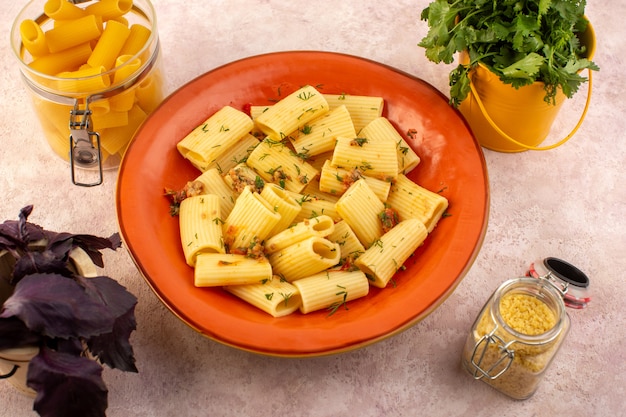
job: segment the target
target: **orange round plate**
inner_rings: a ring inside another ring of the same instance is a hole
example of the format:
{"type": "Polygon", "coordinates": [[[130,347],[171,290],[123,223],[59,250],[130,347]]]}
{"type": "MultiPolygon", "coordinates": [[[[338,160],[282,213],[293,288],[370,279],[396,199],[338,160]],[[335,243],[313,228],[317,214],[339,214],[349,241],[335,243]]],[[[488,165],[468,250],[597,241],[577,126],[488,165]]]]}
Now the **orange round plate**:
{"type": "Polygon", "coordinates": [[[393,335],[420,321],[440,305],[453,291],[471,266],[482,243],[488,218],[489,194],[486,167],[481,149],[459,113],[449,106],[446,97],[426,82],[393,68],[358,57],[328,52],[294,51],[254,56],[219,67],[193,80],[166,99],[142,126],[131,143],[120,166],[116,195],[117,216],[123,240],[133,259],[153,291],[172,312],[194,329],[212,339],[237,348],[269,355],[298,357],[324,355],[359,348],[393,335]],[[406,269],[396,274],[391,285],[382,290],[373,288],[368,296],[348,303],[348,310],[341,309],[329,316],[327,310],[304,315],[298,312],[284,318],[274,318],[218,288],[196,288],[193,283],[193,271],[185,262],[180,243],[178,218],[169,216],[169,201],[164,195],[164,188],[179,189],[200,173],[177,153],[175,145],[190,131],[223,106],[228,105],[242,109],[248,104],[263,105],[270,104],[305,84],[313,85],[323,93],[382,96],[385,100],[385,115],[405,137],[408,130],[416,129],[422,136],[406,140],[421,158],[421,163],[408,176],[415,182],[448,198],[450,204],[447,217],[443,218],[425,242],[405,264],[406,269]]]}

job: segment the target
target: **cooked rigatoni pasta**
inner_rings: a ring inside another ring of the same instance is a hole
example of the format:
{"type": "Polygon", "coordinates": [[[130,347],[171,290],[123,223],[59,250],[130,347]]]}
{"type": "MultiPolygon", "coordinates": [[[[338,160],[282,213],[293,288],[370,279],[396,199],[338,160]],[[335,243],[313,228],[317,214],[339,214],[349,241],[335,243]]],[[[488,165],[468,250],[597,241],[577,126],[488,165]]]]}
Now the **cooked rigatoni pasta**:
{"type": "Polygon", "coordinates": [[[355,137],[356,133],[350,115],[345,106],[340,106],[300,127],[299,130],[289,136],[289,139],[297,153],[303,156],[309,157],[332,151],[335,146],[336,138],[340,136],[347,137],[355,137]]]}
{"type": "Polygon", "coordinates": [[[115,62],[124,44],[130,33],[130,29],[125,25],[116,21],[108,21],[102,32],[102,33],[93,49],[91,56],[87,59],[87,64],[92,67],[97,67],[101,66],[108,70],[114,67],[115,62]]]}
{"type": "Polygon", "coordinates": [[[215,168],[205,171],[194,180],[203,183],[203,187],[206,194],[213,194],[219,197],[220,203],[220,219],[226,219],[234,207],[236,197],[236,193],[226,183],[223,178],[217,170],[215,168]]]}
{"type": "Polygon", "coordinates": [[[222,174],[225,182],[236,194],[240,194],[246,186],[250,186],[253,191],[259,192],[262,190],[265,183],[263,179],[251,168],[244,163],[240,163],[226,173],[222,174]]]}
{"type": "Polygon", "coordinates": [[[206,253],[202,253],[197,256],[196,264],[194,270],[194,285],[200,287],[208,287],[251,284],[263,282],[272,278],[272,268],[266,258],[253,259],[245,255],[238,254],[206,253]]]}
{"type": "Polygon", "coordinates": [[[251,247],[261,243],[268,235],[280,219],[280,214],[275,211],[274,208],[257,193],[250,190],[250,187],[245,187],[237,199],[233,208],[223,225],[223,233],[226,244],[231,252],[240,251],[244,251],[251,247]]]}
{"type": "MultiPolygon", "coordinates": [[[[323,191],[320,188],[320,177],[318,176],[307,184],[307,185],[300,194],[302,196],[306,196],[311,199],[319,199],[328,201],[334,204],[340,197],[340,195],[335,194],[323,191]]],[[[321,172],[322,166],[319,168],[315,167],[321,172]]]]}
{"type": "Polygon", "coordinates": [[[21,39],[25,49],[34,57],[36,57],[48,54],[48,48],[44,32],[38,23],[31,19],[25,19],[20,24],[19,30],[21,39]]]}
{"type": "Polygon", "coordinates": [[[282,231],[291,225],[296,217],[301,211],[301,207],[291,193],[274,183],[266,183],[263,188],[260,194],[271,206],[273,206],[275,211],[280,214],[281,218],[268,235],[270,238],[277,233],[282,231]]]}
{"type": "Polygon", "coordinates": [[[301,299],[297,288],[292,284],[275,275],[272,279],[259,283],[243,285],[225,286],[224,289],[229,292],[254,306],[266,312],[274,317],[282,317],[290,314],[299,309],[301,303],[301,299]]]}
{"type": "Polygon", "coordinates": [[[369,186],[379,199],[384,202],[386,201],[391,187],[391,182],[378,179],[378,178],[366,176],[362,174],[361,170],[355,168],[351,170],[332,166],[329,160],[326,161],[320,173],[319,182],[319,190],[333,195],[342,196],[352,183],[357,180],[362,178],[367,182],[369,186]]]}
{"type": "Polygon", "coordinates": [[[383,233],[382,226],[378,215],[384,210],[385,206],[369,187],[365,180],[361,179],[353,183],[336,204],[337,211],[343,220],[345,220],[355,233],[365,248],[369,248],[374,242],[378,240],[383,233]]]}
{"type": "Polygon", "coordinates": [[[242,137],[227,150],[215,158],[215,160],[202,168],[206,170],[213,168],[216,168],[221,174],[225,174],[231,169],[241,164],[244,164],[252,150],[258,145],[259,141],[256,137],[248,133],[242,137]]]}
{"type": "Polygon", "coordinates": [[[265,241],[265,254],[271,254],[280,251],[305,239],[312,237],[325,237],[334,231],[334,221],[328,216],[323,215],[310,219],[304,220],[276,234],[265,241]]]}
{"type": "Polygon", "coordinates": [[[387,203],[397,210],[400,220],[415,218],[424,223],[429,233],[433,230],[448,207],[448,200],[441,195],[432,191],[426,189],[415,183],[404,175],[399,175],[396,182],[391,189],[387,203]]]}
{"type": "Polygon", "coordinates": [[[359,169],[365,175],[370,176],[387,181],[395,179],[398,174],[398,162],[396,154],[396,144],[391,141],[386,141],[380,140],[374,141],[361,138],[354,138],[338,137],[337,141],[331,162],[332,166],[341,167],[349,170],[354,169],[359,169]]]}
{"type": "Polygon", "coordinates": [[[317,217],[321,215],[326,215],[332,218],[336,222],[342,219],[336,208],[336,204],[335,202],[318,198],[310,198],[310,196],[305,196],[300,200],[301,210],[297,217],[293,220],[296,222],[317,217]]]}
{"type": "Polygon", "coordinates": [[[300,193],[306,186],[309,181],[319,175],[319,171],[297,156],[293,154],[293,151],[283,142],[266,138],[257,145],[257,146],[250,154],[245,163],[255,170],[265,181],[277,183],[283,188],[293,192],[300,193]]]}
{"type": "Polygon", "coordinates": [[[426,228],[423,223],[416,219],[409,219],[400,222],[394,227],[383,235],[358,258],[355,263],[359,268],[371,277],[371,285],[381,288],[385,287],[396,272],[400,269],[411,254],[421,245],[428,235],[426,228]]]}
{"type": "Polygon", "coordinates": [[[301,127],[328,112],[328,105],[323,95],[311,86],[304,86],[279,101],[255,119],[255,125],[268,136],[275,140],[282,140],[292,133],[297,131],[301,127]]]}
{"type": "Polygon", "coordinates": [[[368,96],[363,96],[344,94],[337,95],[335,94],[324,94],[325,97],[331,110],[339,106],[345,106],[350,114],[355,129],[357,133],[366,125],[371,121],[382,115],[384,107],[384,101],[382,97],[368,96]]]}
{"type": "Polygon", "coordinates": [[[253,123],[249,116],[242,112],[229,106],[225,106],[216,112],[177,143],[177,148],[181,155],[192,162],[196,167],[203,171],[219,156],[226,151],[245,135],[249,132],[253,125],[253,123]]]}
{"type": "Polygon", "coordinates": [[[346,303],[349,301],[366,296],[369,292],[369,286],[368,279],[364,273],[360,271],[326,271],[294,281],[293,285],[298,289],[301,299],[300,311],[304,314],[323,309],[328,309],[330,315],[340,308],[347,308],[346,303]]]}
{"type": "Polygon", "coordinates": [[[338,264],[339,263],[341,254],[339,245],[324,238],[314,236],[301,241],[269,255],[269,260],[272,266],[273,272],[290,282],[318,273],[338,264]]]}
{"type": "Polygon", "coordinates": [[[334,231],[327,236],[327,239],[340,245],[342,264],[346,261],[351,261],[357,258],[365,251],[365,249],[354,232],[345,220],[335,223],[334,231]]]}
{"type": "Polygon", "coordinates": [[[406,174],[415,168],[419,164],[420,159],[413,149],[407,144],[405,140],[397,131],[388,119],[384,117],[378,117],[366,125],[359,133],[359,137],[366,138],[370,140],[392,140],[396,145],[396,149],[398,161],[398,166],[399,172],[406,174]]]}
{"type": "Polygon", "coordinates": [[[220,214],[219,197],[215,195],[199,195],[184,199],[180,204],[179,219],[181,242],[187,264],[191,266],[195,266],[197,257],[199,253],[225,253],[225,248],[222,233],[220,214]]]}
{"type": "Polygon", "coordinates": [[[96,39],[101,35],[103,28],[101,19],[92,14],[79,18],[55,27],[45,32],[46,40],[50,52],[55,53],[96,39]]]}

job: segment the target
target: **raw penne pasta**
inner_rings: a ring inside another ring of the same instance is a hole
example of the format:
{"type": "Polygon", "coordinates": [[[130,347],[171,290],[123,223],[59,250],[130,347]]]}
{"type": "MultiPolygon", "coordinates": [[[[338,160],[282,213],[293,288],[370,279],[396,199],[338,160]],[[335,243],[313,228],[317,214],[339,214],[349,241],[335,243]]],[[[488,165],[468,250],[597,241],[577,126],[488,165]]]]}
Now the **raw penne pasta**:
{"type": "Polygon", "coordinates": [[[343,308],[347,309],[346,303],[353,300],[366,296],[369,292],[369,284],[366,276],[362,271],[328,271],[320,273],[294,281],[293,285],[297,288],[300,295],[301,301],[300,311],[304,314],[323,309],[328,309],[330,314],[336,312],[339,308],[343,308]]]}
{"type": "Polygon", "coordinates": [[[340,250],[339,245],[324,238],[316,237],[310,237],[269,255],[269,260],[275,274],[290,282],[315,274],[338,264],[340,260],[340,250]]]}
{"type": "Polygon", "coordinates": [[[88,41],[74,47],[66,49],[62,51],[41,56],[36,58],[27,65],[34,70],[49,75],[54,75],[66,71],[73,71],[78,69],[81,64],[85,63],[88,58],[92,53],[92,49],[88,41]]]}
{"type": "Polygon", "coordinates": [[[111,20],[107,22],[105,27],[95,46],[91,55],[87,60],[87,64],[92,67],[103,67],[107,70],[113,68],[120,51],[124,44],[130,33],[130,29],[125,25],[114,20],[111,20]]]}
{"type": "Polygon", "coordinates": [[[335,223],[334,231],[326,237],[327,239],[340,245],[342,264],[350,263],[361,255],[365,250],[365,249],[354,232],[345,220],[335,223]]]}
{"type": "Polygon", "coordinates": [[[198,287],[208,287],[238,285],[243,285],[263,282],[272,278],[272,268],[266,258],[253,259],[245,255],[236,254],[208,253],[202,253],[197,256],[196,264],[194,270],[194,285],[198,287]]]}
{"type": "Polygon", "coordinates": [[[83,17],[87,14],[84,9],[77,6],[70,1],[66,0],[47,0],[44,6],[44,13],[49,17],[58,21],[71,20],[77,19],[83,17]]]}
{"type": "Polygon", "coordinates": [[[304,189],[309,181],[319,175],[319,171],[292,153],[294,152],[283,142],[276,142],[269,138],[266,138],[258,144],[256,148],[251,152],[246,162],[247,165],[254,169],[263,180],[276,183],[287,190],[294,192],[299,193],[304,189]]]}
{"type": "Polygon", "coordinates": [[[89,5],[85,9],[85,13],[101,16],[103,20],[107,20],[117,18],[125,14],[130,11],[133,5],[133,0],[100,0],[89,5]]]}
{"type": "Polygon", "coordinates": [[[191,266],[195,266],[198,254],[203,253],[225,253],[224,240],[222,234],[221,222],[219,218],[220,214],[219,197],[215,195],[199,195],[184,199],[180,204],[179,219],[181,242],[187,264],[191,266]]]}
{"type": "Polygon", "coordinates": [[[398,172],[406,174],[415,168],[420,163],[420,158],[406,142],[404,138],[400,135],[388,119],[384,117],[378,117],[366,125],[359,133],[359,137],[366,138],[370,140],[392,140],[396,145],[396,149],[398,161],[398,172]]]}
{"type": "Polygon", "coordinates": [[[95,15],[89,15],[73,20],[57,26],[45,32],[46,40],[50,52],[55,53],[96,39],[101,35],[103,27],[101,19],[95,15]]]}
{"type": "Polygon", "coordinates": [[[226,219],[234,207],[236,196],[235,192],[227,185],[223,178],[217,170],[215,168],[205,171],[194,180],[203,183],[203,187],[206,194],[213,194],[219,197],[220,201],[220,219],[226,219]]]}
{"type": "Polygon", "coordinates": [[[177,143],[177,148],[183,157],[192,160],[196,166],[201,164],[208,165],[250,131],[253,125],[252,120],[244,113],[229,106],[225,106],[219,110],[177,143]]]}
{"type": "Polygon", "coordinates": [[[280,214],[281,218],[279,222],[275,226],[268,235],[269,238],[282,231],[291,225],[296,217],[301,211],[301,207],[296,200],[293,195],[276,184],[272,183],[266,183],[263,188],[260,194],[271,206],[273,206],[275,211],[280,214]]]}
{"type": "Polygon", "coordinates": [[[411,218],[415,218],[424,223],[429,233],[433,230],[448,207],[448,200],[441,195],[432,191],[428,190],[413,182],[404,175],[399,175],[389,194],[387,203],[397,211],[400,220],[405,220],[411,218]]]}
{"type": "Polygon", "coordinates": [[[257,193],[250,190],[250,187],[245,187],[237,199],[232,210],[224,222],[223,227],[223,234],[227,245],[231,253],[238,251],[245,251],[249,248],[262,243],[280,219],[280,214],[276,212],[272,206],[257,193]]]}
{"type": "Polygon", "coordinates": [[[353,183],[336,204],[336,209],[339,214],[353,230],[365,248],[368,248],[378,240],[383,233],[382,226],[378,216],[384,210],[385,206],[369,187],[367,183],[362,179],[353,183]]]}
{"type": "Polygon", "coordinates": [[[323,95],[311,86],[305,86],[295,91],[279,101],[257,117],[254,124],[266,135],[276,141],[280,141],[306,124],[328,112],[328,105],[323,95]]]}
{"type": "Polygon", "coordinates": [[[314,218],[305,220],[296,224],[269,238],[265,242],[265,254],[271,254],[280,251],[303,240],[313,237],[325,237],[334,231],[334,221],[328,216],[323,215],[314,218]]]}
{"type": "Polygon", "coordinates": [[[332,166],[329,160],[327,160],[321,170],[319,180],[319,190],[333,195],[342,196],[352,183],[359,179],[364,179],[377,197],[383,202],[386,202],[391,186],[391,182],[381,180],[377,178],[363,175],[359,169],[348,170],[343,168],[332,166]]]}
{"type": "Polygon", "coordinates": [[[224,289],[243,300],[275,317],[282,317],[291,314],[300,308],[301,301],[298,289],[292,284],[275,276],[271,279],[260,283],[241,285],[225,286],[224,289]]]}
{"type": "Polygon", "coordinates": [[[147,43],[152,33],[152,31],[147,27],[143,25],[139,24],[132,24],[130,27],[130,31],[129,35],[126,40],[119,53],[121,57],[121,55],[128,55],[133,56],[139,52],[147,43]]]}
{"type": "Polygon", "coordinates": [[[381,180],[388,181],[394,180],[398,174],[398,162],[396,152],[396,144],[391,141],[376,140],[377,141],[360,138],[354,138],[338,137],[337,141],[331,162],[332,166],[341,167],[349,170],[354,169],[358,169],[365,175],[377,178],[381,180]]]}
{"type": "Polygon", "coordinates": [[[384,101],[382,97],[368,96],[362,96],[346,94],[324,94],[325,97],[331,110],[339,106],[344,105],[350,114],[355,129],[358,135],[360,130],[370,122],[376,118],[382,116],[384,105],[384,101]]]}
{"type": "Polygon", "coordinates": [[[20,24],[19,30],[22,43],[25,49],[34,57],[42,56],[48,54],[48,48],[44,32],[38,23],[31,19],[25,19],[20,24]]]}
{"type": "Polygon", "coordinates": [[[376,287],[383,288],[386,286],[393,276],[403,265],[410,255],[421,245],[428,235],[426,228],[423,223],[416,219],[409,219],[400,222],[393,228],[383,235],[358,258],[355,263],[360,269],[370,276],[370,284],[376,287]]]}
{"type": "Polygon", "coordinates": [[[345,106],[339,106],[332,110],[304,125],[296,132],[290,135],[289,139],[297,154],[304,156],[309,157],[332,151],[335,146],[336,138],[340,136],[347,137],[355,137],[356,133],[349,113],[345,106]]]}

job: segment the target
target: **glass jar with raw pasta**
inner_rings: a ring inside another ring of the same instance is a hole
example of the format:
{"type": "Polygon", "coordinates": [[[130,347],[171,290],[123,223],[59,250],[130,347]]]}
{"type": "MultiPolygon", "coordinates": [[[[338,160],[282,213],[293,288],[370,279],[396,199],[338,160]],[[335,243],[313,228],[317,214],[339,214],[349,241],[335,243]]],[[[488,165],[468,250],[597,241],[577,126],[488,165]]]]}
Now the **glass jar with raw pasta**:
{"type": "Polygon", "coordinates": [[[568,291],[569,282],[580,283],[586,279],[585,288],[588,283],[587,276],[569,263],[553,258],[545,258],[546,275],[517,278],[505,282],[499,286],[486,303],[478,315],[467,338],[462,354],[462,366],[476,379],[484,382],[514,399],[526,399],[534,394],[546,371],[562,345],[570,328],[570,320],[563,300],[568,291]],[[569,273],[576,272],[575,280],[568,279],[560,273],[564,271],[569,273]]]}
{"type": "Polygon", "coordinates": [[[103,169],[117,168],[135,130],[163,99],[163,82],[155,11],[149,0],[33,0],[25,6],[16,18],[11,31],[11,43],[19,63],[20,70],[48,145],[59,156],[69,162],[72,181],[77,185],[90,186],[102,183],[103,169]]]}

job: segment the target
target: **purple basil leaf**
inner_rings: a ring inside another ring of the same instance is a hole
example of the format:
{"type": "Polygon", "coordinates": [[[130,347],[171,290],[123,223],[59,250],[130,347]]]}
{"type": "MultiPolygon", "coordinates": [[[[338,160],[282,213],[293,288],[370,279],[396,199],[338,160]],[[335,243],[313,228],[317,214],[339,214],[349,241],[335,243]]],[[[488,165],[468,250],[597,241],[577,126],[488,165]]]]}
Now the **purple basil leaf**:
{"type": "Polygon", "coordinates": [[[106,276],[100,276],[91,278],[77,277],[79,284],[83,286],[87,295],[95,300],[107,306],[112,315],[116,318],[126,313],[130,309],[136,305],[137,299],[134,295],[127,291],[125,287],[120,284],[116,281],[106,276]]]}
{"type": "Polygon", "coordinates": [[[84,289],[74,280],[53,274],[35,274],[24,277],[16,286],[14,293],[4,304],[4,309],[0,317],[10,317],[15,316],[21,319],[31,330],[52,338],[90,337],[112,331],[115,318],[108,310],[104,304],[87,295],[84,289]]]}
{"type": "Polygon", "coordinates": [[[112,368],[118,369],[128,372],[139,372],[135,365],[135,360],[133,350],[129,340],[132,331],[136,329],[136,323],[134,315],[134,307],[125,314],[117,319],[114,326],[113,332],[93,337],[88,342],[88,346],[93,355],[97,357],[101,363],[105,364],[112,368]]]}
{"type": "Polygon", "coordinates": [[[70,416],[93,417],[104,417],[108,404],[107,397],[108,391],[101,376],[103,368],[96,362],[84,357],[76,356],[43,348],[30,362],[27,377],[27,384],[37,392],[34,404],[34,410],[38,412],[41,417],[63,417],[70,416]]]}
{"type": "Polygon", "coordinates": [[[9,318],[0,318],[0,350],[8,349],[33,345],[38,345],[41,340],[41,336],[31,331],[22,321],[15,317],[11,317],[9,318]]]}
{"type": "Polygon", "coordinates": [[[74,247],[81,247],[90,257],[93,263],[102,268],[104,265],[100,250],[105,249],[110,249],[115,250],[121,246],[121,240],[118,233],[113,234],[110,238],[104,238],[91,235],[82,234],[60,233],[46,232],[48,240],[48,247],[57,253],[63,253],[65,246],[57,246],[69,242],[74,247]]]}
{"type": "Polygon", "coordinates": [[[38,273],[60,274],[67,277],[71,277],[72,273],[68,268],[68,263],[62,258],[57,257],[53,252],[46,250],[47,251],[35,252],[28,252],[21,256],[17,261],[14,268],[12,284],[14,285],[25,276],[38,273]]]}

